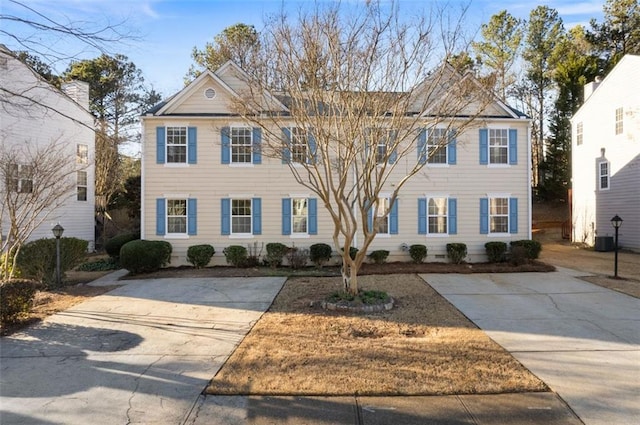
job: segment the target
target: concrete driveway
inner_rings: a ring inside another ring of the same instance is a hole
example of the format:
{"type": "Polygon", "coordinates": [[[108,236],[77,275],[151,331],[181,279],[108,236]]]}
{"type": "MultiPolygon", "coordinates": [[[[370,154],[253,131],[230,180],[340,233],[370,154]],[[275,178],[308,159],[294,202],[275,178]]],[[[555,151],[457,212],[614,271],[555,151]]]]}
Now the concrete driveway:
{"type": "Polygon", "coordinates": [[[206,385],[272,302],[284,283],[285,278],[262,277],[258,278],[229,278],[165,279],[124,281],[124,286],[52,316],[35,326],[1,340],[0,419],[1,424],[175,424],[184,422],[206,385]]]}
{"type": "Polygon", "coordinates": [[[425,280],[498,343],[513,354],[521,363],[546,383],[563,398],[586,425],[619,425],[640,423],[640,300],[581,280],[571,275],[583,274],[564,269],[554,273],[492,274],[455,275],[451,274],[437,274],[421,275],[425,280]]]}

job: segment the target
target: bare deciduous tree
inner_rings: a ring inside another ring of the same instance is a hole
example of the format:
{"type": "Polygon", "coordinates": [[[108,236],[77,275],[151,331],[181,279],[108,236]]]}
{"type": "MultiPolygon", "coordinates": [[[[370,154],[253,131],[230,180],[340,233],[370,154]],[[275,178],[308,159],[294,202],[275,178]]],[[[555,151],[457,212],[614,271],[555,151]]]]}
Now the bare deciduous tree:
{"type": "Polygon", "coordinates": [[[257,62],[237,76],[246,80],[247,88],[237,100],[237,112],[246,120],[261,127],[264,135],[261,145],[263,155],[281,159],[289,164],[292,175],[299,184],[316,194],[334,222],[333,243],[342,254],[344,290],[354,293],[358,291],[357,273],[377,232],[377,225],[368,225],[370,210],[380,211],[380,194],[389,193],[389,206],[379,218],[385,220],[407,180],[422,172],[428,158],[438,150],[425,148],[426,127],[443,129],[437,141],[439,147],[444,146],[469,126],[494,98],[471,74],[461,75],[445,61],[448,55],[459,50],[461,19],[455,20],[453,29],[446,25],[452,21],[437,11],[409,20],[393,5],[369,2],[355,11],[333,6],[308,13],[302,12],[295,23],[283,15],[272,20],[263,31],[257,62]],[[360,249],[353,260],[348,253],[355,242],[360,249]]]}

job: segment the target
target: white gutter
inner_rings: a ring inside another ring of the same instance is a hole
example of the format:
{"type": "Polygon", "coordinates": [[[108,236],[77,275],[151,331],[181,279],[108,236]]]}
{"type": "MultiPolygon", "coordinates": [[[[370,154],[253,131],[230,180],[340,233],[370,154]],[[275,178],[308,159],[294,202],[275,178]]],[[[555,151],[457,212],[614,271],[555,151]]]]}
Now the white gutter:
{"type": "Polygon", "coordinates": [[[145,240],[145,174],[145,133],[145,120],[141,118],[142,143],[141,144],[141,201],[140,222],[140,238],[145,240]]]}
{"type": "Polygon", "coordinates": [[[531,151],[531,119],[528,123],[527,136],[527,163],[528,193],[528,230],[528,234],[527,238],[532,240],[532,174],[531,151]]]}

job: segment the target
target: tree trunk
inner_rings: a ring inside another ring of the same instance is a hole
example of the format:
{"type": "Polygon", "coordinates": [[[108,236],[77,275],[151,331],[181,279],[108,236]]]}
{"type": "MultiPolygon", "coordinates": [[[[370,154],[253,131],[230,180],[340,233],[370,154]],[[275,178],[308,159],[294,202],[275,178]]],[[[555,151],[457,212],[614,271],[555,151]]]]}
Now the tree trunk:
{"type": "Polygon", "coordinates": [[[348,260],[343,256],[343,265],[341,269],[342,280],[343,284],[343,290],[348,293],[354,295],[358,294],[358,270],[355,266],[350,258],[348,260]]]}

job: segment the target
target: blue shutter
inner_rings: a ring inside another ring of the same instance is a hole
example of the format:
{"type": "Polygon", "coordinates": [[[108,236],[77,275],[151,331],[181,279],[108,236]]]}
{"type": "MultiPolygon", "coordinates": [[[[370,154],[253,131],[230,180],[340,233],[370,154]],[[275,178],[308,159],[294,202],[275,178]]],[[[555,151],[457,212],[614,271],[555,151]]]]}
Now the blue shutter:
{"type": "Polygon", "coordinates": [[[230,235],[231,225],[231,202],[230,198],[221,198],[221,235],[230,235]]]}
{"type": "Polygon", "coordinates": [[[230,127],[223,127],[221,130],[221,164],[229,164],[231,155],[230,154],[231,149],[230,146],[230,127]]]}
{"type": "Polygon", "coordinates": [[[309,198],[307,202],[308,202],[307,206],[308,210],[308,233],[311,235],[317,235],[317,198],[309,198]]]}
{"type": "Polygon", "coordinates": [[[165,146],[166,140],[165,131],[165,127],[156,127],[156,148],[157,164],[164,164],[166,161],[165,156],[166,158],[166,151],[165,146]]]}
{"type": "Polygon", "coordinates": [[[193,198],[189,198],[187,208],[187,221],[188,235],[197,235],[197,199],[193,198]]]}
{"type": "Polygon", "coordinates": [[[448,201],[448,221],[447,219],[448,234],[453,235],[457,234],[457,198],[449,198],[448,201]]]}
{"type": "Polygon", "coordinates": [[[455,136],[456,134],[455,130],[450,130],[449,133],[449,142],[447,147],[448,151],[447,153],[448,155],[448,164],[453,165],[455,165],[457,161],[457,141],[455,136]]]}
{"type": "Polygon", "coordinates": [[[509,136],[509,164],[514,165],[518,164],[517,163],[517,130],[515,129],[511,129],[510,128],[508,138],[509,136]]]}
{"type": "Polygon", "coordinates": [[[163,236],[166,232],[165,225],[166,227],[166,202],[165,198],[156,198],[156,235],[163,236]]]}
{"type": "Polygon", "coordinates": [[[509,198],[509,231],[513,234],[518,233],[518,198],[509,198]]]}
{"type": "Polygon", "coordinates": [[[261,128],[256,127],[252,129],[253,133],[253,147],[252,160],[253,164],[261,164],[262,159],[261,150],[261,128]]]}
{"type": "Polygon", "coordinates": [[[479,129],[479,160],[481,165],[488,165],[488,129],[479,129]]]}
{"type": "Polygon", "coordinates": [[[418,198],[418,234],[425,235],[427,234],[427,198],[418,198]]]}
{"type": "Polygon", "coordinates": [[[427,135],[426,129],[421,129],[418,138],[417,148],[418,158],[418,164],[426,164],[427,160],[427,155],[428,155],[426,147],[426,143],[427,135]]]}
{"type": "Polygon", "coordinates": [[[283,136],[282,162],[284,164],[291,162],[291,153],[290,149],[291,143],[291,133],[290,128],[284,127],[282,128],[283,136]]]}
{"type": "Polygon", "coordinates": [[[391,207],[391,208],[389,216],[389,233],[392,234],[398,234],[398,207],[399,201],[397,198],[391,207]]]}
{"type": "Polygon", "coordinates": [[[480,198],[480,234],[489,234],[489,205],[488,198],[480,198]]]}
{"type": "Polygon", "coordinates": [[[317,149],[316,140],[314,136],[311,132],[309,132],[307,138],[309,153],[308,163],[315,163],[317,159],[317,149]]]}
{"type": "Polygon", "coordinates": [[[292,208],[291,204],[292,204],[291,198],[282,198],[282,235],[291,235],[291,216],[292,208]]]}
{"type": "Polygon", "coordinates": [[[389,147],[395,147],[389,155],[389,162],[390,164],[394,164],[397,160],[397,150],[395,146],[395,140],[397,136],[397,132],[396,131],[392,131],[392,133],[389,138],[387,145],[389,147]]]}
{"type": "Polygon", "coordinates": [[[187,145],[188,154],[188,164],[197,164],[197,127],[188,127],[187,138],[188,147],[187,145]]]}
{"type": "Polygon", "coordinates": [[[254,235],[259,235],[262,233],[261,226],[262,222],[261,217],[261,198],[252,198],[252,210],[253,232],[254,235]]]}

